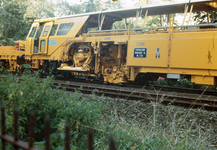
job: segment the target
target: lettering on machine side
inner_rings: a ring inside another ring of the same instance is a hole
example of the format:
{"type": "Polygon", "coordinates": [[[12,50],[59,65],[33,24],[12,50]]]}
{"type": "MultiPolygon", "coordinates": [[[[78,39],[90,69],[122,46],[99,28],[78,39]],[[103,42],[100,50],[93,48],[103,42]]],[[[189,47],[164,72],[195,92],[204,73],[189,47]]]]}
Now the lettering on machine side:
{"type": "Polygon", "coordinates": [[[134,58],[146,58],[147,56],[147,48],[134,48],[134,58]]]}

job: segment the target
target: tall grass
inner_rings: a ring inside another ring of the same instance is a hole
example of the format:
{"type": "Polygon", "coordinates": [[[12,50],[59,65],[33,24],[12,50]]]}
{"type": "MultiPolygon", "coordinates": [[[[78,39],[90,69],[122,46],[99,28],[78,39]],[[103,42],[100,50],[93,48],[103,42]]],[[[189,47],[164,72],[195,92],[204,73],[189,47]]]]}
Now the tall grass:
{"type": "Polygon", "coordinates": [[[208,112],[201,109],[187,109],[170,105],[166,106],[161,104],[164,98],[160,97],[157,99],[150,99],[151,103],[145,103],[142,101],[130,101],[118,99],[113,99],[101,97],[106,102],[105,106],[104,114],[103,118],[106,120],[102,130],[106,131],[113,134],[116,138],[117,146],[121,149],[178,149],[215,149],[215,145],[217,141],[217,132],[216,128],[217,124],[217,114],[214,112],[208,112]],[[108,125],[109,121],[110,123],[109,128],[108,125]]]}

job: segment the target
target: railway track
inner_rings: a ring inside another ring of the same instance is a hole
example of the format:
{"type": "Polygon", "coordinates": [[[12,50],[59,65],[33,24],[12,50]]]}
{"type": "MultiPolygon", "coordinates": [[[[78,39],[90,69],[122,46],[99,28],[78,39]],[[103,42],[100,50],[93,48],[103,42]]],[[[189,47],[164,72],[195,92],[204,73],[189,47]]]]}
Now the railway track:
{"type": "MultiPolygon", "coordinates": [[[[155,85],[153,84],[143,86],[139,85],[131,84],[125,84],[121,86],[126,87],[128,87],[142,89],[145,87],[145,89],[156,90],[156,91],[159,90],[164,91],[177,92],[184,93],[197,94],[210,95],[217,96],[217,91],[213,91],[197,89],[187,88],[174,87],[168,86],[155,85]]],[[[66,82],[77,82],[78,84],[82,82],[83,83],[89,83],[93,84],[91,83],[98,84],[100,86],[104,83],[97,81],[87,81],[89,80],[74,78],[76,79],[68,79],[61,77],[56,76],[55,79],[58,83],[59,81],[66,82]]],[[[4,77],[2,76],[0,76],[0,77],[4,77]]],[[[18,78],[20,77],[19,75],[18,78]]]]}
{"type": "MultiPolygon", "coordinates": [[[[164,86],[148,85],[150,86],[141,86],[129,84],[125,85],[125,87],[121,87],[116,85],[102,85],[102,83],[97,82],[93,82],[82,80],[66,80],[61,78],[61,80],[58,79],[54,80],[52,87],[66,88],[67,91],[71,91],[72,93],[76,89],[80,91],[85,94],[90,94],[94,92],[95,94],[100,96],[102,95],[114,98],[121,98],[127,100],[136,100],[148,103],[149,102],[156,102],[167,105],[169,104],[183,107],[188,108],[201,108],[205,110],[212,111],[217,111],[217,96],[217,92],[213,91],[205,91],[201,90],[184,88],[180,88],[164,86]],[[212,99],[206,99],[199,97],[201,96],[196,97],[176,96],[169,94],[167,94],[172,92],[187,93],[205,95],[212,95],[216,97],[216,98],[212,99]],[[169,92],[168,93],[160,94],[156,91],[159,91],[157,90],[169,92]]],[[[22,78],[18,77],[16,77],[20,79],[22,78]]]]}
{"type": "MultiPolygon", "coordinates": [[[[154,92],[143,91],[139,91],[130,89],[128,90],[125,88],[120,88],[118,89],[113,86],[109,85],[105,86],[101,86],[98,84],[82,84],[78,82],[68,82],[60,80],[55,80],[53,84],[53,87],[59,86],[57,87],[61,88],[65,87],[67,91],[75,91],[75,89],[77,89],[83,93],[86,94],[90,94],[94,92],[95,94],[100,96],[102,95],[114,98],[121,98],[127,100],[136,100],[144,102],[158,102],[167,105],[169,104],[189,108],[201,108],[205,110],[212,111],[217,111],[217,98],[216,96],[216,100],[204,99],[199,97],[197,98],[193,98],[180,96],[176,96],[168,94],[160,94],[153,91],[154,92]]],[[[185,90],[183,89],[178,89],[183,92],[185,90]]],[[[203,92],[199,94],[205,94],[205,91],[203,91],[203,92]]]]}
{"type": "MultiPolygon", "coordinates": [[[[196,89],[186,88],[174,87],[168,86],[154,85],[152,84],[143,86],[139,85],[131,84],[125,84],[121,86],[126,87],[130,87],[134,88],[143,89],[145,86],[145,89],[160,90],[164,91],[177,92],[185,93],[196,94],[210,95],[217,96],[217,91],[212,91],[196,89]]],[[[87,81],[83,79],[66,79],[59,77],[57,77],[56,80],[67,81],[79,82],[86,83],[90,83],[90,81],[87,81]]],[[[103,84],[102,82],[92,81],[91,82],[91,83],[98,84],[99,84],[99,86],[103,84]]]]}

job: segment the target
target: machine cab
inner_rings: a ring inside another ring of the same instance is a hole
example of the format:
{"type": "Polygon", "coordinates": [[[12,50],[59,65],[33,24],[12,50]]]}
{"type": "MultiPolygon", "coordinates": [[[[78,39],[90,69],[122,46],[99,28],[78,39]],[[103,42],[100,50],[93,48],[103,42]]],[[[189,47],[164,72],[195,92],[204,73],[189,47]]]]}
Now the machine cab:
{"type": "Polygon", "coordinates": [[[43,22],[39,22],[33,23],[32,27],[28,36],[26,40],[26,53],[30,55],[35,54],[47,54],[48,50],[49,35],[53,33],[50,32],[56,28],[52,28],[54,24],[55,20],[49,20],[51,21],[43,22]]]}

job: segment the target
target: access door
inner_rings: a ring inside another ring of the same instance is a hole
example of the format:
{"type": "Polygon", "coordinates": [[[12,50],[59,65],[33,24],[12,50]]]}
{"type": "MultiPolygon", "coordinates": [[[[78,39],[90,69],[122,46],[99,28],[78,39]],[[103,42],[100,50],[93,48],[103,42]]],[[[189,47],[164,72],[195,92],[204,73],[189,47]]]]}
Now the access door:
{"type": "Polygon", "coordinates": [[[39,24],[40,23],[34,23],[32,26],[32,27],[27,38],[26,39],[26,55],[30,55],[33,54],[34,41],[35,37],[39,24]]]}
{"type": "Polygon", "coordinates": [[[34,37],[32,47],[32,53],[34,54],[38,54],[39,49],[39,45],[40,37],[42,30],[44,26],[44,23],[41,23],[37,25],[37,31],[34,37]]]}
{"type": "Polygon", "coordinates": [[[39,53],[42,54],[47,54],[48,50],[49,42],[49,37],[51,29],[53,25],[53,22],[48,22],[46,23],[45,23],[40,37],[39,42],[39,53]]]}

